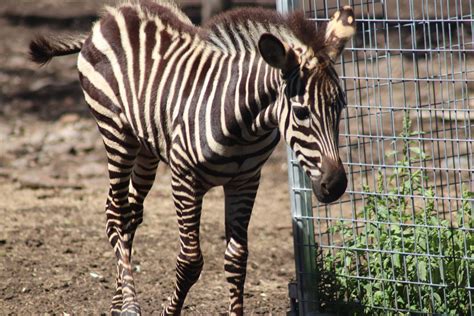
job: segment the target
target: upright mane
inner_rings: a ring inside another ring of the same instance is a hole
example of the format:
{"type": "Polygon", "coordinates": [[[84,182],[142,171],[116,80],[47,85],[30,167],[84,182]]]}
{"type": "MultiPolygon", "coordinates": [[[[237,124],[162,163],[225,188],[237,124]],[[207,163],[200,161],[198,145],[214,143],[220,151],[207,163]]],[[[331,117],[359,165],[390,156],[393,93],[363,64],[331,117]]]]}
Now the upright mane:
{"type": "Polygon", "coordinates": [[[242,47],[237,41],[242,41],[246,50],[254,50],[261,34],[268,32],[280,37],[284,40],[294,44],[306,46],[316,52],[321,51],[324,47],[325,37],[324,28],[318,28],[315,22],[308,21],[304,16],[304,13],[300,11],[293,12],[286,16],[272,10],[260,8],[242,8],[223,13],[213,18],[202,26],[200,34],[203,38],[221,49],[231,51],[235,50],[239,51],[242,47]]]}
{"type": "Polygon", "coordinates": [[[189,18],[173,0],[124,0],[120,5],[112,7],[107,5],[105,8],[105,12],[115,16],[121,9],[132,8],[138,13],[141,20],[158,20],[165,25],[166,25],[179,32],[187,33],[192,35],[197,34],[199,28],[194,25],[189,18]]]}
{"type": "Polygon", "coordinates": [[[130,7],[139,12],[140,18],[146,20],[157,20],[180,33],[185,33],[193,36],[197,35],[205,42],[213,47],[228,53],[246,51],[256,51],[259,37],[264,33],[271,33],[283,40],[297,47],[306,48],[311,48],[314,53],[318,54],[324,50],[325,36],[325,27],[317,27],[316,23],[306,19],[303,12],[299,11],[284,15],[272,10],[260,8],[243,8],[231,10],[216,16],[200,27],[194,25],[182,10],[171,0],[127,0],[115,8],[107,6],[106,11],[113,15],[120,10],[130,7]]]}

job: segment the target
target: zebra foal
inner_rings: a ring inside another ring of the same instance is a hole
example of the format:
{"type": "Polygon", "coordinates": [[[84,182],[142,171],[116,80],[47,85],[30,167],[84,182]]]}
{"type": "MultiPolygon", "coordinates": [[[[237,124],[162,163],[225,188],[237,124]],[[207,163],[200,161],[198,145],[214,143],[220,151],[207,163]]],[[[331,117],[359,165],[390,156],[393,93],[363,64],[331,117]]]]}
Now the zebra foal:
{"type": "Polygon", "coordinates": [[[345,99],[332,64],[355,31],[354,14],[349,6],[338,11],[327,24],[318,29],[300,13],[282,16],[275,12],[261,9],[241,9],[218,16],[202,27],[195,26],[172,2],[147,0],[125,2],[114,8],[108,8],[89,34],[60,38],[37,37],[30,45],[31,60],[44,64],[55,56],[79,53],[78,66],[80,81],[87,102],[97,122],[107,153],[110,184],[106,207],[106,232],[117,259],[116,291],[111,306],[112,314],[141,314],[136,297],[131,261],[132,244],[137,227],[142,221],[143,203],[155,179],[156,169],[160,161],[169,165],[172,177],[172,192],[179,225],[180,251],[177,258],[175,290],[162,315],[180,315],[186,295],[201,273],[204,262],[199,243],[199,224],[203,197],[211,187],[223,186],[225,195],[225,223],[227,247],[225,253],[225,274],[230,287],[229,314],[242,316],[244,285],[248,253],[247,230],[260,178],[261,167],[282,137],[295,152],[299,162],[311,179],[316,197],[323,202],[332,202],[343,194],[348,183],[338,152],[338,126],[345,99]]]}

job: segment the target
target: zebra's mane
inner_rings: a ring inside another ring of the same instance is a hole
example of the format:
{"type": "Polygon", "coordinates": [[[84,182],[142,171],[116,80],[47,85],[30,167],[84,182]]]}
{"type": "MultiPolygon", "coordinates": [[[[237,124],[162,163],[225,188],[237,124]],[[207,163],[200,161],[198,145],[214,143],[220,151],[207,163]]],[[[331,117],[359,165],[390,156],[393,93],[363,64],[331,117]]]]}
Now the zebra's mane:
{"type": "Polygon", "coordinates": [[[107,12],[114,14],[119,7],[131,6],[137,10],[144,19],[156,19],[180,33],[186,33],[193,36],[198,36],[211,46],[228,53],[246,51],[257,51],[258,40],[263,33],[271,33],[285,41],[299,47],[304,46],[311,48],[314,53],[320,57],[319,51],[324,56],[324,46],[325,40],[324,27],[317,28],[316,23],[306,20],[303,12],[297,11],[286,16],[280,14],[275,11],[261,8],[247,8],[235,9],[216,16],[201,27],[193,25],[189,18],[176,4],[173,0],[125,0],[116,9],[108,7],[107,12]]]}
{"type": "Polygon", "coordinates": [[[198,28],[193,24],[189,18],[179,7],[174,0],[123,0],[120,4],[114,7],[106,6],[105,9],[105,13],[109,13],[113,15],[118,14],[117,12],[124,7],[131,7],[139,13],[141,19],[146,20],[153,20],[157,19],[166,25],[169,26],[179,32],[187,33],[193,35],[198,33],[198,28]]]}
{"type": "Polygon", "coordinates": [[[150,13],[157,14],[158,16],[164,13],[163,10],[160,10],[160,6],[167,9],[178,18],[179,22],[180,22],[186,25],[193,26],[193,24],[189,17],[183,12],[175,1],[171,0],[131,0],[133,1],[141,3],[147,6],[150,13]]]}
{"type": "Polygon", "coordinates": [[[203,38],[224,50],[239,51],[240,46],[236,45],[236,40],[239,39],[245,44],[245,50],[251,50],[256,49],[259,38],[262,33],[268,32],[281,37],[281,39],[300,45],[304,45],[310,48],[315,52],[323,51],[325,39],[324,28],[317,28],[316,23],[306,20],[303,12],[297,11],[286,16],[271,10],[260,8],[244,8],[228,11],[213,18],[202,27],[201,32],[203,38]]]}

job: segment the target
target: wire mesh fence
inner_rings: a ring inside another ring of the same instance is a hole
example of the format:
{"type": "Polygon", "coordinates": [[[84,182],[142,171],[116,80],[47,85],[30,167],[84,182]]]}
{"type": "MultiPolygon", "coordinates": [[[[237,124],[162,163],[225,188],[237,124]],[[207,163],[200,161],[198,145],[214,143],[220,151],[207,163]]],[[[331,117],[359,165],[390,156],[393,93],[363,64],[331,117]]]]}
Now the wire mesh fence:
{"type": "Polygon", "coordinates": [[[289,172],[294,228],[299,310],[300,315],[326,313],[351,314],[435,314],[474,315],[474,155],[474,5],[472,1],[458,0],[305,0],[281,0],[276,3],[280,11],[304,10],[307,17],[317,23],[326,21],[340,7],[351,4],[356,14],[358,32],[336,66],[346,92],[348,104],[340,125],[340,153],[350,181],[346,194],[336,203],[323,205],[311,199],[311,188],[293,156],[289,152],[289,172]]]}

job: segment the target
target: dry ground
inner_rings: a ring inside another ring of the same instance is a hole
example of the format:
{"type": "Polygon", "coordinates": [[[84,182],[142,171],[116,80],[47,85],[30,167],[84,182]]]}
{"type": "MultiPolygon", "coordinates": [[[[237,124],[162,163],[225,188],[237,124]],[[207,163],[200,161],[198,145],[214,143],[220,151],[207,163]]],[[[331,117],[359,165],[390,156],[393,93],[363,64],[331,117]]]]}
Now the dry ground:
{"type": "MultiPolygon", "coordinates": [[[[107,188],[105,157],[99,135],[83,101],[77,80],[74,57],[60,58],[41,70],[27,61],[26,52],[28,42],[35,32],[75,31],[88,28],[98,6],[96,1],[7,1],[0,2],[0,191],[3,197],[0,206],[0,314],[106,314],[113,291],[115,267],[112,252],[105,235],[103,210],[107,188]]],[[[288,307],[287,284],[294,275],[294,267],[285,154],[281,146],[264,169],[262,182],[250,228],[250,255],[248,269],[246,304],[247,314],[284,314],[288,307]]],[[[165,166],[160,166],[157,182],[145,205],[145,218],[136,238],[134,258],[139,299],[145,314],[154,314],[159,312],[171,293],[174,277],[174,263],[178,248],[177,227],[169,189],[170,176],[165,166]]],[[[213,315],[226,312],[227,290],[223,272],[224,235],[222,190],[216,188],[206,196],[202,222],[202,243],[205,260],[205,266],[201,279],[192,290],[187,300],[184,315],[213,315]]]]}

